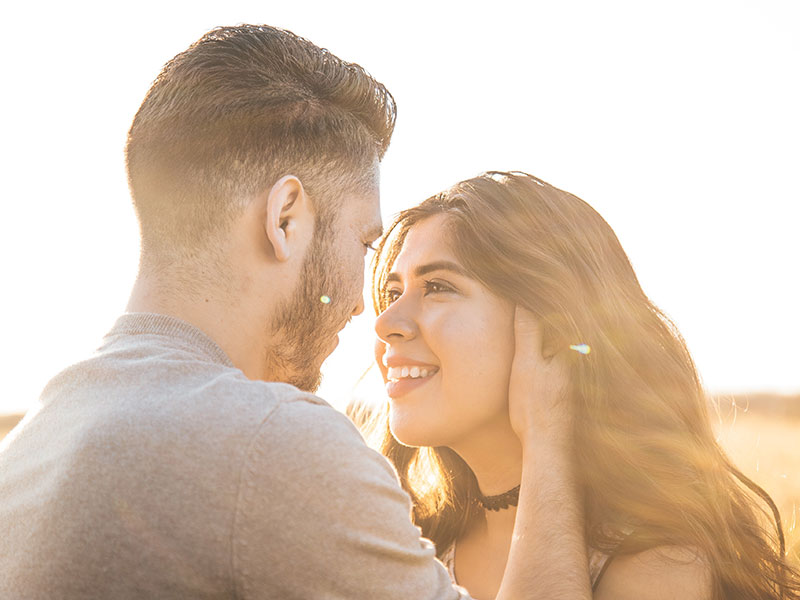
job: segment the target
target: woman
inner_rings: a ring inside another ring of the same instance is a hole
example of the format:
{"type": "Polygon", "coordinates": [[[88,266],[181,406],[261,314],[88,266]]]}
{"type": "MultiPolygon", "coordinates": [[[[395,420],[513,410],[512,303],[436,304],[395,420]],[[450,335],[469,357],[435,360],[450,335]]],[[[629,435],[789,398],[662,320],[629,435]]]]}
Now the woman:
{"type": "Polygon", "coordinates": [[[541,331],[543,356],[569,355],[569,387],[565,400],[573,419],[565,444],[572,452],[572,468],[583,493],[588,551],[595,598],[736,598],[759,599],[800,598],[798,575],[786,562],[778,511],[769,496],[731,463],[715,441],[696,369],[676,328],[645,296],[625,254],[609,225],[585,202],[526,174],[492,172],[461,183],[400,214],[378,248],[373,272],[379,359],[390,399],[381,448],[395,466],[414,504],[414,516],[424,535],[432,539],[454,578],[477,598],[494,598],[504,570],[514,522],[523,455],[509,416],[508,399],[514,349],[514,316],[517,305],[532,312],[541,331]]]}

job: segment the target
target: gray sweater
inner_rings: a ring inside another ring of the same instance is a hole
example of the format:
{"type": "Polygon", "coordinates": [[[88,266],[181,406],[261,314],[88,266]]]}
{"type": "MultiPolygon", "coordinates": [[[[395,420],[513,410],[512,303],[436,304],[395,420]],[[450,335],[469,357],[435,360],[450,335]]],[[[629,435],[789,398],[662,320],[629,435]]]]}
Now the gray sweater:
{"type": "Polygon", "coordinates": [[[451,585],[447,572],[434,557],[434,550],[409,520],[410,504],[387,460],[367,447],[351,421],[322,400],[288,385],[248,380],[210,338],[190,324],[161,314],[123,314],[92,358],[67,368],[47,385],[38,404],[0,446],[0,599],[66,599],[191,598],[438,599],[466,597],[451,585]]]}

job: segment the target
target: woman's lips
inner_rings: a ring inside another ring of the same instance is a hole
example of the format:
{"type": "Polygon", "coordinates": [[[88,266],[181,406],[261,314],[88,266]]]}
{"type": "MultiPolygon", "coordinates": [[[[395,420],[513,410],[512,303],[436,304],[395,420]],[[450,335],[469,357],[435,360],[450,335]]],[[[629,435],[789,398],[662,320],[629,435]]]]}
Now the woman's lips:
{"type": "Polygon", "coordinates": [[[410,377],[401,378],[396,380],[392,379],[388,380],[386,384],[386,390],[389,397],[393,399],[398,398],[426,384],[438,374],[438,368],[434,368],[426,377],[418,377],[414,378],[410,377]]]}

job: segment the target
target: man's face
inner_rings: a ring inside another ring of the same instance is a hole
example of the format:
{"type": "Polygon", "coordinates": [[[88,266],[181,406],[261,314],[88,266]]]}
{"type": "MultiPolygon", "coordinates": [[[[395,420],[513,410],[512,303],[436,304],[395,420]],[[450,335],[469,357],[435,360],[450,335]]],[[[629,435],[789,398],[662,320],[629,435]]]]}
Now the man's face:
{"type": "Polygon", "coordinates": [[[301,390],[316,391],[321,379],[320,368],[322,363],[338,344],[338,333],[347,323],[351,317],[364,311],[363,294],[365,259],[368,246],[377,239],[382,231],[377,185],[371,190],[345,194],[337,211],[323,211],[316,219],[314,236],[304,260],[298,285],[291,298],[280,307],[272,325],[273,338],[278,342],[269,349],[266,361],[273,378],[294,385],[301,390]]]}

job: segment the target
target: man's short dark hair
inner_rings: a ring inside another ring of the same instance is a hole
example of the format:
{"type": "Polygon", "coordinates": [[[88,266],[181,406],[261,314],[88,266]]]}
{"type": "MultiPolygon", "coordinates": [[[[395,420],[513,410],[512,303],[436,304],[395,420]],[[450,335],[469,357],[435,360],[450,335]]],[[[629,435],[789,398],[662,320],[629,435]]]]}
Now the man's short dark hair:
{"type": "Polygon", "coordinates": [[[129,183],[142,234],[143,256],[164,258],[207,247],[255,193],[268,188],[284,174],[296,175],[303,183],[318,213],[332,211],[342,192],[364,186],[388,147],[395,123],[396,105],[389,91],[357,64],[349,63],[289,31],[264,25],[244,25],[214,29],[167,63],[151,87],[135,117],[127,138],[126,155],[129,183]]]}

